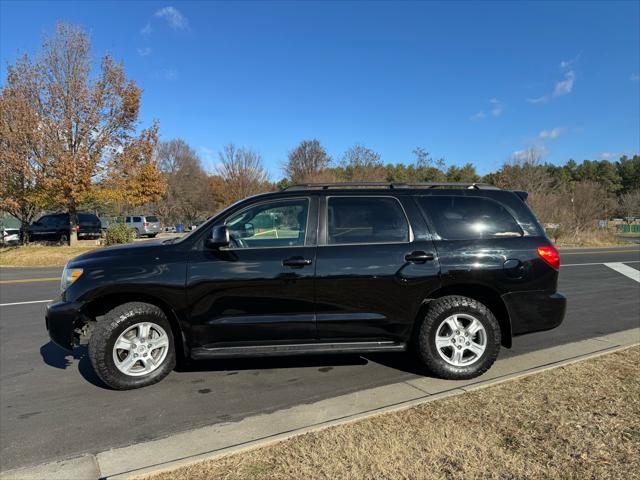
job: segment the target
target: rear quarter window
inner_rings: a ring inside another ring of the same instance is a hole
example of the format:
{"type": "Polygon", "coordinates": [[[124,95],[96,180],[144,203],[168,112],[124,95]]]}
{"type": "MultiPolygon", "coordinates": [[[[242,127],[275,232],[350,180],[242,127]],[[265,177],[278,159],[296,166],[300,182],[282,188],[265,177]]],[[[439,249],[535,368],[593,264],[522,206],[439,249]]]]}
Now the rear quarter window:
{"type": "Polygon", "coordinates": [[[508,210],[499,203],[488,198],[476,197],[450,196],[439,195],[435,196],[421,196],[417,198],[419,204],[430,220],[437,236],[442,239],[453,240],[464,240],[496,238],[519,237],[523,235],[523,231],[508,210]]]}

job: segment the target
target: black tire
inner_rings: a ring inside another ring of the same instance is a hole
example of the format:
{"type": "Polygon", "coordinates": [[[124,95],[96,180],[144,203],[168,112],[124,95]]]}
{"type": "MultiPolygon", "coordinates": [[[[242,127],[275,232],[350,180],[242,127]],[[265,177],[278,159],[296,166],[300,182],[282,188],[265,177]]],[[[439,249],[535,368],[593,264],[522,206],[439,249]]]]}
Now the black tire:
{"type": "Polygon", "coordinates": [[[446,296],[433,301],[431,303],[425,317],[421,322],[416,340],[417,353],[421,361],[431,373],[438,377],[445,379],[459,380],[477,377],[487,371],[497,358],[501,344],[501,334],[499,324],[492,312],[481,302],[467,297],[459,296],[446,296]],[[437,330],[445,319],[456,313],[471,315],[481,323],[485,330],[487,339],[484,353],[472,363],[462,366],[456,366],[449,363],[442,358],[436,347],[436,338],[437,330]]]}
{"type": "Polygon", "coordinates": [[[134,231],[135,234],[135,238],[141,238],[141,234],[139,230],[139,229],[136,228],[134,231]]]}
{"type": "Polygon", "coordinates": [[[93,368],[102,381],[109,386],[117,390],[123,390],[139,388],[157,383],[165,377],[174,369],[176,362],[175,346],[170,324],[162,310],[158,306],[140,302],[129,302],[114,308],[96,323],[89,341],[89,355],[93,368]],[[145,321],[152,322],[163,328],[169,338],[169,347],[165,358],[161,365],[151,372],[142,376],[133,376],[125,374],[117,368],[113,358],[113,347],[120,334],[133,325],[145,321]]]}
{"type": "Polygon", "coordinates": [[[151,234],[150,233],[149,238],[154,238],[158,235],[156,234],[151,234]]]}

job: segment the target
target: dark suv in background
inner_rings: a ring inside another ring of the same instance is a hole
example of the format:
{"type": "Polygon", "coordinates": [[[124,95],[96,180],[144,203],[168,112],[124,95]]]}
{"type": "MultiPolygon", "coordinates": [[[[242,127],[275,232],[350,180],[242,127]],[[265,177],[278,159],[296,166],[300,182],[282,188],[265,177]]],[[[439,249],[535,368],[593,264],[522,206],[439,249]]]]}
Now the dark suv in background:
{"type": "Polygon", "coordinates": [[[115,389],[135,388],[158,382],[174,368],[177,359],[188,357],[195,359],[251,356],[414,351],[416,360],[441,378],[462,379],[480,375],[492,365],[501,346],[510,347],[513,335],[554,328],[562,322],[567,300],[556,291],[560,257],[525,201],[526,193],[473,184],[309,184],[251,197],[228,207],[185,237],[97,250],[71,260],[64,269],[61,296],[47,307],[46,322],[51,339],[68,350],[88,336],[90,358],[98,376],[115,389]]]}
{"type": "MultiPolygon", "coordinates": [[[[29,225],[29,237],[31,241],[56,241],[65,242],[69,239],[71,226],[69,213],[58,213],[56,214],[48,214],[41,217],[35,222],[29,225]]],[[[101,235],[101,225],[100,221],[96,215],[89,213],[78,213],[78,230],[77,234],[79,239],[98,239],[101,235]]]]}

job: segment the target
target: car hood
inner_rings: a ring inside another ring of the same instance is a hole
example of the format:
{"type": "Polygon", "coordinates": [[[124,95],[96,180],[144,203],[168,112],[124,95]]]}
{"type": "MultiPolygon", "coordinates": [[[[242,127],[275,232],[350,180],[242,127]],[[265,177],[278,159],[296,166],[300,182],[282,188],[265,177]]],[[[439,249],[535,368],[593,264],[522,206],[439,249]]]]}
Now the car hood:
{"type": "Polygon", "coordinates": [[[113,246],[100,248],[73,258],[69,264],[76,265],[87,262],[97,261],[103,259],[110,259],[114,257],[150,255],[156,254],[167,246],[162,243],[167,239],[159,239],[141,242],[137,242],[130,244],[113,246]]]}

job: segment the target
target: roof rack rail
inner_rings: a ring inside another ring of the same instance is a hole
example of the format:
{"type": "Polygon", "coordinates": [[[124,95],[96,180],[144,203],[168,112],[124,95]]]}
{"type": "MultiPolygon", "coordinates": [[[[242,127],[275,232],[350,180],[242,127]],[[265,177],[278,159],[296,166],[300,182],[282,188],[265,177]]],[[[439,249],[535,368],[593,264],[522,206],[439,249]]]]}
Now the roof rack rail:
{"type": "Polygon", "coordinates": [[[446,187],[455,188],[480,189],[489,190],[500,190],[500,188],[489,184],[481,183],[447,182],[428,182],[416,183],[394,182],[337,182],[333,183],[304,183],[291,185],[282,189],[284,191],[313,189],[322,190],[345,188],[377,188],[400,189],[423,188],[429,189],[446,187]]]}

